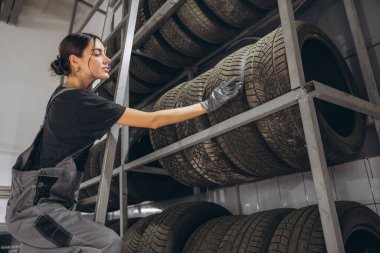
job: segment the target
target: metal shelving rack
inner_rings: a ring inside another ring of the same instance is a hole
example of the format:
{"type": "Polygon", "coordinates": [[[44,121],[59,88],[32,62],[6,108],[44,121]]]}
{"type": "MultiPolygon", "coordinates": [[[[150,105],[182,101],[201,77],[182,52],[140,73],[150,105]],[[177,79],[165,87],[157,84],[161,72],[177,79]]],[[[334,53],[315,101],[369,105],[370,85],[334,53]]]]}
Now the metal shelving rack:
{"type": "MultiPolygon", "coordinates": [[[[279,14],[284,32],[285,45],[292,90],[285,94],[255,108],[247,111],[227,120],[131,162],[125,164],[113,170],[113,163],[118,135],[118,127],[113,127],[108,135],[105,156],[101,176],[96,177],[81,184],[81,189],[99,182],[99,193],[96,200],[95,221],[104,223],[106,214],[111,178],[116,175],[120,175],[121,207],[120,221],[122,234],[126,219],[126,180],[125,171],[144,170],[149,173],[155,173],[159,171],[149,168],[144,168],[145,164],[174,153],[208,139],[214,137],[283,109],[292,105],[299,104],[313,179],[316,191],[322,225],[328,252],[344,252],[344,247],[330,184],[330,179],[327,169],[314,102],[315,97],[365,114],[375,118],[375,125],[379,137],[380,135],[380,99],[365,44],[356,8],[353,0],[343,0],[349,22],[350,28],[354,38],[355,46],[370,102],[345,93],[318,82],[314,81],[305,84],[304,76],[299,46],[294,21],[294,15],[291,0],[278,0],[278,10],[274,11],[260,22],[248,28],[235,38],[236,40],[266,24],[270,20],[277,19],[279,14]]],[[[167,1],[134,36],[134,31],[139,1],[128,1],[128,13],[118,25],[105,40],[109,39],[112,35],[124,26],[126,32],[122,49],[114,57],[122,57],[118,69],[129,70],[130,56],[133,48],[137,48],[151,34],[179,7],[183,0],[175,1],[167,1]]],[[[129,96],[128,71],[119,71],[116,96],[115,102],[127,105],[129,96]]],[[[191,74],[191,68],[182,72],[176,79],[141,103],[136,107],[141,109],[185,76],[191,74]]],[[[124,126],[122,137],[122,149],[124,155],[128,149],[128,128],[124,126]]],[[[226,43],[215,52],[198,62],[196,66],[218,53],[233,43],[226,43]]],[[[116,1],[110,0],[108,8],[113,8],[116,1]]],[[[98,87],[103,83],[99,83],[98,87]]]]}

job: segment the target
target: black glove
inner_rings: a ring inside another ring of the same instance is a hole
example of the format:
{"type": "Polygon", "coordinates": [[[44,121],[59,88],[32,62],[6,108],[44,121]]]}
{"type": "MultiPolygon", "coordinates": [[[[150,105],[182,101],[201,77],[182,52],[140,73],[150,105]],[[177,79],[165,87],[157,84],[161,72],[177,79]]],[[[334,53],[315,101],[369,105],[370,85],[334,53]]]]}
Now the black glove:
{"type": "Polygon", "coordinates": [[[239,94],[242,92],[243,88],[242,82],[236,80],[236,77],[235,77],[231,79],[230,80],[221,82],[212,92],[207,100],[201,102],[201,105],[206,109],[207,113],[214,111],[219,108],[227,102],[234,98],[239,94]]]}

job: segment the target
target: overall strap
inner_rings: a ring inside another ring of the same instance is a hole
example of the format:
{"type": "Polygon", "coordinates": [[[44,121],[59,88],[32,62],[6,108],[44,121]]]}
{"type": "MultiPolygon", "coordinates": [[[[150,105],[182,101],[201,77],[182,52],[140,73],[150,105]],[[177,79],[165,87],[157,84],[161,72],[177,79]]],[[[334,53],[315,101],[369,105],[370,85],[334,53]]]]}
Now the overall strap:
{"type": "Polygon", "coordinates": [[[49,101],[47,106],[46,109],[43,122],[41,126],[42,129],[46,121],[48,113],[48,111],[52,103],[57,96],[67,91],[75,89],[76,88],[72,88],[71,87],[67,88],[64,88],[60,90],[54,94],[52,96],[49,101]]]}
{"type": "Polygon", "coordinates": [[[75,88],[63,88],[57,92],[52,95],[48,103],[45,114],[43,122],[40,129],[37,134],[33,141],[33,142],[30,147],[28,147],[25,151],[20,154],[14,166],[13,165],[13,169],[21,171],[29,170],[28,169],[31,165],[32,159],[29,158],[34,157],[36,150],[37,144],[36,142],[41,138],[42,134],[42,130],[44,126],[47,117],[48,109],[49,109],[52,102],[57,96],[66,91],[74,89],[75,88]]]}

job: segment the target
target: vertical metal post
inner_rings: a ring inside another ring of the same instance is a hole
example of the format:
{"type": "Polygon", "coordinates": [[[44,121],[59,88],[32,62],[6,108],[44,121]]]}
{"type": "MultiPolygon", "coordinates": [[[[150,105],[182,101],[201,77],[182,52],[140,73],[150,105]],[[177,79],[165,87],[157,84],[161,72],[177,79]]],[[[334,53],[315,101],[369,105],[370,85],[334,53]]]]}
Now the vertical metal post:
{"type": "MultiPolygon", "coordinates": [[[[355,48],[357,53],[362,75],[363,77],[368,96],[370,101],[376,104],[380,104],[380,100],[379,93],[377,87],[376,82],[371,65],[368,54],[358,15],[357,10],[355,4],[353,0],[343,0],[347,16],[349,22],[349,26],[353,37],[355,48]]],[[[380,122],[378,119],[374,119],[374,121],[378,136],[380,141],[380,122]]]]}
{"type": "Polygon", "coordinates": [[[73,29],[75,21],[77,10],[79,0],[75,0],[73,8],[73,10],[70,22],[69,30],[69,34],[71,34],[73,31],[73,29]]]}
{"type": "Polygon", "coordinates": [[[294,16],[292,7],[291,0],[278,0],[278,4],[281,22],[281,25],[283,30],[285,46],[286,53],[288,66],[291,85],[292,90],[304,85],[305,81],[303,68],[300,50],[296,28],[294,20],[294,16]]]}
{"type": "Polygon", "coordinates": [[[326,160],[324,152],[314,103],[313,98],[309,97],[305,92],[299,100],[299,104],[307,147],[315,189],[316,190],[318,205],[326,245],[328,253],[339,253],[344,252],[344,246],[335,205],[333,198],[330,179],[327,168],[326,160]]]}
{"type": "MultiPolygon", "coordinates": [[[[127,173],[124,169],[124,165],[127,161],[127,156],[129,152],[129,126],[124,126],[121,130],[121,163],[122,169],[119,174],[119,192],[120,214],[120,235],[122,238],[124,234],[128,227],[128,210],[127,206],[128,202],[128,188],[127,173]]],[[[122,17],[125,17],[126,15],[130,16],[129,12],[130,12],[131,8],[130,3],[126,5],[125,1],[122,1],[122,17]]],[[[124,104],[127,108],[129,105],[129,77],[127,80],[124,99],[124,104]]],[[[126,30],[122,28],[121,33],[121,47],[124,48],[124,44],[128,42],[122,39],[126,37],[126,30]]],[[[130,0],[130,2],[134,0],[130,0]]]]}
{"type": "Polygon", "coordinates": [[[106,15],[102,32],[102,37],[101,35],[102,40],[106,39],[109,34],[110,34],[112,30],[112,26],[114,18],[114,6],[115,2],[110,1],[107,7],[107,10],[106,15]]]}
{"type": "MultiPolygon", "coordinates": [[[[102,171],[101,173],[95,213],[95,221],[104,224],[107,210],[107,205],[109,197],[110,185],[112,175],[117,141],[119,134],[119,127],[115,125],[111,129],[108,135],[106,143],[105,155],[103,161],[102,171]]],[[[139,0],[129,1],[129,15],[127,24],[125,30],[126,34],[124,38],[125,43],[123,44],[120,70],[118,73],[116,94],[115,95],[115,102],[122,105],[125,101],[125,97],[126,91],[129,91],[128,77],[129,73],[130,60],[132,49],[132,45],[139,3],[139,0]]]]}

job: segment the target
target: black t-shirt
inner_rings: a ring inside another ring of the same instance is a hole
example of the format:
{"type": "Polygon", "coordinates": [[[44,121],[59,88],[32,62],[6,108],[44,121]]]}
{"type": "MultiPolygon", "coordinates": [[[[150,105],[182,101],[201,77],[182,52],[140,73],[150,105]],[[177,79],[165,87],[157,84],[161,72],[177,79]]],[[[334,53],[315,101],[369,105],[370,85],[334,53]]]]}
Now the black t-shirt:
{"type": "MultiPolygon", "coordinates": [[[[42,168],[55,165],[73,153],[93,144],[96,140],[101,138],[115,123],[122,115],[126,108],[102,97],[88,90],[78,89],[72,89],[64,92],[58,95],[51,104],[42,134],[37,154],[33,162],[33,169],[42,168]]],[[[82,170],[88,149],[75,159],[79,170],[82,170]]]]}

